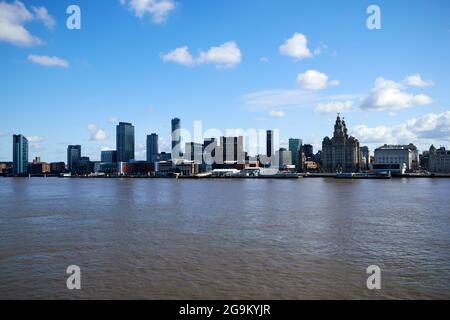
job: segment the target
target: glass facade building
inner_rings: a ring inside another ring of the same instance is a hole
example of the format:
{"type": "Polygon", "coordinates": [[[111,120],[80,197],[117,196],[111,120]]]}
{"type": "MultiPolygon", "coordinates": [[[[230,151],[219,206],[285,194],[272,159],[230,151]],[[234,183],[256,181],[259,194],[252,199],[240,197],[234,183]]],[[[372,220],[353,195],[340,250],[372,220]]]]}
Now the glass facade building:
{"type": "Polygon", "coordinates": [[[81,156],[81,146],[79,145],[69,145],[67,151],[67,163],[68,171],[71,172],[75,172],[80,162],[81,156]]]}
{"type": "Polygon", "coordinates": [[[27,174],[28,158],[28,140],[22,135],[13,135],[13,174],[27,174]]]}
{"type": "Polygon", "coordinates": [[[147,135],[146,148],[147,157],[147,162],[152,163],[154,163],[158,161],[158,155],[159,151],[158,142],[158,135],[154,133],[150,134],[152,135],[147,135]]]}
{"type": "Polygon", "coordinates": [[[135,158],[135,133],[134,126],[130,123],[120,122],[116,128],[116,144],[117,158],[117,162],[129,162],[135,158]]]}
{"type": "Polygon", "coordinates": [[[181,131],[180,133],[181,127],[181,122],[179,118],[175,118],[171,120],[171,125],[172,151],[171,149],[172,160],[175,161],[181,157],[181,131]]]}

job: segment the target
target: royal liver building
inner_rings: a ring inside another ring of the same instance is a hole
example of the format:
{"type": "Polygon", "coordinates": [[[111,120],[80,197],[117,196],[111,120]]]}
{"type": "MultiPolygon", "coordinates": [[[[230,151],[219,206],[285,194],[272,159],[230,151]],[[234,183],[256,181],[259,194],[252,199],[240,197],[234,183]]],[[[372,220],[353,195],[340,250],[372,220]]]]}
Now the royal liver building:
{"type": "Polygon", "coordinates": [[[359,141],[355,138],[348,135],[347,128],[344,119],[341,120],[340,116],[338,114],[334,128],[334,133],[333,138],[325,137],[322,144],[322,167],[325,172],[357,172],[360,168],[360,148],[359,141]]]}

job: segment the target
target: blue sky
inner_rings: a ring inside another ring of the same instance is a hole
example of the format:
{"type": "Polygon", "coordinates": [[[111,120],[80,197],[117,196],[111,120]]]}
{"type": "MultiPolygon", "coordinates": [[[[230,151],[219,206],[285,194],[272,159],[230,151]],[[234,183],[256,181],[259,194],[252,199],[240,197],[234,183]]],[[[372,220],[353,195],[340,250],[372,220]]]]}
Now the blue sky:
{"type": "Polygon", "coordinates": [[[65,161],[67,144],[81,144],[83,153],[98,161],[101,148],[115,148],[115,121],[131,121],[136,127],[137,159],[144,159],[145,135],[154,132],[160,135],[162,149],[168,151],[171,117],[181,117],[183,127],[191,131],[194,120],[202,120],[204,128],[279,129],[282,143],[292,136],[319,147],[324,136],[331,135],[337,110],[344,115],[350,132],[372,149],[384,143],[416,143],[422,150],[432,144],[450,146],[450,3],[446,1],[328,1],[272,0],[184,1],[180,0],[26,1],[0,0],[0,161],[10,161],[12,156],[12,133],[20,133],[30,138],[30,159],[39,154],[43,161],[65,161]],[[66,8],[73,3],[81,8],[81,30],[68,30],[66,8]],[[381,10],[381,30],[368,30],[366,7],[375,3],[381,10]]]}

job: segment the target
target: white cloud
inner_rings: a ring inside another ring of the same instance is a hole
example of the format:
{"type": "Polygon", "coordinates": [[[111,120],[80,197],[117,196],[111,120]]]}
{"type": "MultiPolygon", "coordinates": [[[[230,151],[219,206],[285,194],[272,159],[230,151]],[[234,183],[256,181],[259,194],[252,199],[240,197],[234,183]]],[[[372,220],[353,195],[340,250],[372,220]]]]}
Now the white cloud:
{"type": "Polygon", "coordinates": [[[428,96],[423,94],[414,95],[404,91],[404,87],[400,84],[394,81],[384,79],[381,77],[376,79],[375,86],[367,96],[363,100],[361,106],[362,109],[383,110],[397,110],[419,105],[424,105],[432,103],[432,99],[428,96]]]}
{"type": "Polygon", "coordinates": [[[242,55],[239,48],[235,42],[231,41],[216,47],[212,47],[206,51],[201,51],[196,59],[189,51],[189,48],[186,46],[178,48],[166,54],[161,55],[163,62],[174,62],[182,65],[189,66],[201,64],[212,64],[218,67],[225,68],[230,68],[236,66],[241,62],[242,55]]]}
{"type": "Polygon", "coordinates": [[[286,40],[279,48],[280,53],[300,60],[306,58],[313,56],[307,46],[308,41],[305,35],[299,33],[295,33],[291,38],[286,40]]]}
{"type": "Polygon", "coordinates": [[[178,48],[170,52],[162,55],[162,60],[165,62],[174,62],[182,65],[189,66],[195,64],[195,60],[194,59],[190,53],[188,48],[189,47],[186,46],[178,48]]]}
{"type": "Polygon", "coordinates": [[[56,23],[52,16],[50,15],[45,7],[32,7],[32,11],[34,12],[36,20],[42,21],[48,29],[53,29],[56,24],[56,23]]]}
{"type": "Polygon", "coordinates": [[[416,75],[412,75],[405,77],[405,79],[403,81],[404,84],[408,86],[415,87],[423,87],[432,86],[434,82],[430,81],[426,81],[421,78],[420,74],[414,74],[416,75]]]}
{"type": "Polygon", "coordinates": [[[307,70],[307,71],[298,75],[297,79],[297,83],[301,89],[308,90],[320,90],[325,88],[330,85],[335,86],[339,85],[339,81],[337,80],[328,81],[328,76],[325,74],[315,70],[307,70]]]}
{"type": "Polygon", "coordinates": [[[262,63],[268,63],[269,61],[270,60],[266,57],[261,57],[259,61],[262,63]]]}
{"type": "Polygon", "coordinates": [[[107,135],[105,131],[102,129],[96,128],[98,127],[94,124],[89,124],[88,127],[89,132],[90,130],[91,135],[90,140],[93,141],[102,141],[107,139],[107,135]]]}
{"type": "Polygon", "coordinates": [[[28,60],[36,64],[49,67],[58,67],[67,68],[69,67],[69,63],[65,60],[54,56],[52,57],[44,55],[28,55],[28,60]]]}
{"type": "Polygon", "coordinates": [[[117,117],[112,117],[107,121],[111,124],[114,124],[115,125],[119,123],[119,121],[117,117]]]}
{"type": "Polygon", "coordinates": [[[338,86],[340,85],[340,81],[338,80],[333,80],[329,82],[329,86],[338,86]]]}
{"type": "Polygon", "coordinates": [[[270,110],[269,112],[269,116],[272,117],[277,118],[281,118],[285,117],[285,112],[280,110],[270,110]]]}
{"type": "Polygon", "coordinates": [[[206,52],[201,52],[198,58],[198,62],[202,64],[203,63],[208,63],[213,64],[219,67],[233,67],[241,62],[242,55],[240,50],[238,46],[237,46],[235,42],[227,42],[217,47],[212,47],[206,52]]]}
{"type": "Polygon", "coordinates": [[[45,7],[32,7],[33,13],[29,11],[23,3],[19,1],[15,1],[10,3],[3,1],[0,4],[0,41],[4,41],[19,46],[32,46],[44,43],[39,38],[31,34],[24,26],[27,23],[35,21],[42,21],[47,27],[52,28],[54,27],[55,23],[54,19],[49,14],[45,7]]]}
{"type": "Polygon", "coordinates": [[[35,150],[40,150],[41,148],[41,141],[42,143],[45,139],[43,137],[37,136],[30,136],[26,138],[28,139],[29,145],[35,150]]]}
{"type": "Polygon", "coordinates": [[[160,24],[166,21],[170,13],[174,10],[176,6],[174,1],[170,0],[120,0],[121,5],[128,5],[129,9],[132,10],[137,17],[141,18],[146,15],[150,15],[153,22],[157,24],[160,24]]]}
{"type": "Polygon", "coordinates": [[[359,139],[361,143],[374,144],[404,144],[413,143],[420,146],[424,149],[429,147],[432,143],[439,145],[443,143],[450,143],[450,110],[439,114],[430,113],[420,117],[411,119],[401,124],[392,126],[387,126],[369,127],[365,125],[359,125],[353,128],[352,135],[359,139]]]}
{"type": "Polygon", "coordinates": [[[350,100],[344,102],[338,101],[331,102],[327,103],[319,103],[316,108],[316,111],[322,113],[335,113],[344,111],[348,111],[353,109],[353,102],[350,100]]]}

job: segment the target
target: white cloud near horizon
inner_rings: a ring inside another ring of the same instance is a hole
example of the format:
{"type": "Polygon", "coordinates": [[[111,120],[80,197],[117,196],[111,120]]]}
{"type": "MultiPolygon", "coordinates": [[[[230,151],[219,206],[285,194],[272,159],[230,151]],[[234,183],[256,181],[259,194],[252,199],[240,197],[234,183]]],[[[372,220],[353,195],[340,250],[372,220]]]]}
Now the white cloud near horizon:
{"type": "Polygon", "coordinates": [[[51,29],[55,26],[55,21],[48,12],[45,7],[32,7],[30,12],[22,2],[17,0],[11,3],[3,1],[0,2],[0,41],[8,42],[8,43],[19,46],[33,46],[42,44],[43,41],[29,32],[24,25],[34,21],[39,21],[51,29]]]}
{"type": "Polygon", "coordinates": [[[352,135],[359,139],[362,144],[404,144],[413,143],[424,148],[429,147],[432,143],[439,145],[442,143],[450,143],[450,110],[439,114],[430,113],[420,117],[410,119],[400,124],[392,126],[385,126],[369,127],[366,125],[359,125],[354,127],[352,131],[352,135]]]}
{"type": "Polygon", "coordinates": [[[286,40],[279,48],[279,52],[283,55],[289,56],[299,60],[310,57],[312,56],[311,52],[308,47],[308,41],[305,35],[299,33],[295,33],[292,37],[286,40]]]}
{"type": "Polygon", "coordinates": [[[88,130],[89,130],[91,134],[90,139],[92,141],[102,141],[107,139],[107,135],[105,130],[98,128],[96,124],[89,124],[88,126],[88,130]]]}
{"type": "Polygon", "coordinates": [[[41,148],[41,141],[42,143],[45,139],[43,137],[37,136],[28,136],[27,139],[29,143],[30,146],[35,150],[40,150],[41,148]]]}
{"type": "Polygon", "coordinates": [[[164,23],[167,19],[170,13],[176,8],[176,3],[172,0],[118,0],[122,5],[126,5],[137,17],[141,18],[146,15],[150,16],[152,21],[156,24],[160,24],[164,23]]]}
{"type": "Polygon", "coordinates": [[[367,96],[363,100],[360,107],[362,109],[382,111],[387,110],[391,111],[394,110],[398,110],[420,105],[426,105],[432,103],[432,99],[428,96],[424,94],[416,94],[418,95],[411,94],[405,91],[405,87],[401,84],[391,80],[386,80],[382,77],[380,77],[375,80],[375,86],[367,96]]]}
{"type": "Polygon", "coordinates": [[[189,51],[189,47],[185,46],[175,49],[165,54],[161,54],[161,57],[164,62],[172,62],[186,66],[191,66],[205,64],[212,64],[220,68],[231,68],[241,63],[242,55],[241,51],[234,41],[229,41],[218,46],[214,46],[205,51],[200,51],[198,57],[195,58],[189,51]]]}
{"type": "Polygon", "coordinates": [[[28,60],[35,64],[37,64],[48,67],[56,67],[69,68],[69,62],[65,60],[52,55],[52,57],[44,55],[32,55],[32,54],[28,56],[28,60]]]}

